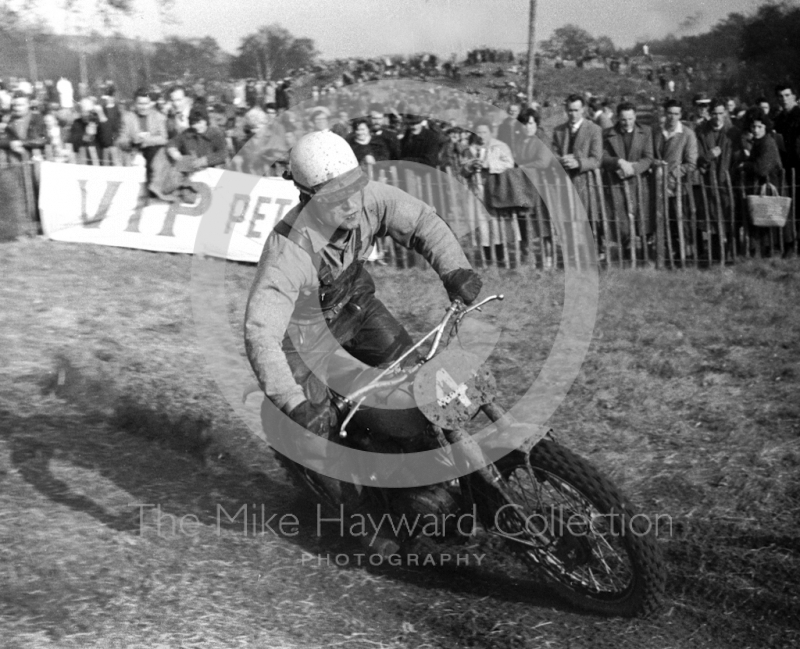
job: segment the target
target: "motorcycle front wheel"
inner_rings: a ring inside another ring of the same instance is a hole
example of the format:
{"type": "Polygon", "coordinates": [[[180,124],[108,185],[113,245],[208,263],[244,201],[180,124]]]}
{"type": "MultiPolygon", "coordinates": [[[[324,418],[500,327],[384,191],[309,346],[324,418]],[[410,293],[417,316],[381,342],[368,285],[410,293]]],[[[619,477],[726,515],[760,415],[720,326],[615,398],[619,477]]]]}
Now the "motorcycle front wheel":
{"type": "Polygon", "coordinates": [[[495,498],[490,533],[500,538],[535,573],[541,575],[559,595],[583,610],[604,614],[630,617],[651,614],[658,610],[664,593],[665,569],[651,521],[636,512],[616,487],[589,463],[551,439],[545,438],[527,455],[515,450],[497,463],[506,496],[502,505],[495,498]]]}

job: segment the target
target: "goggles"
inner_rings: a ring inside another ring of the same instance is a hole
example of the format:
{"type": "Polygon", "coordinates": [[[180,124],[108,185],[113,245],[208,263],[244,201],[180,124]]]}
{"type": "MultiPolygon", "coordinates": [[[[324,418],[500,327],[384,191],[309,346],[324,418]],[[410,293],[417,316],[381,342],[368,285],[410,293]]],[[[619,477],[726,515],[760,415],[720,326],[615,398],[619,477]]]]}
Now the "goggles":
{"type": "Polygon", "coordinates": [[[357,167],[313,189],[308,188],[301,185],[295,181],[300,190],[313,198],[315,202],[326,205],[332,205],[344,202],[351,196],[359,192],[367,186],[369,180],[360,167],[357,167]]]}

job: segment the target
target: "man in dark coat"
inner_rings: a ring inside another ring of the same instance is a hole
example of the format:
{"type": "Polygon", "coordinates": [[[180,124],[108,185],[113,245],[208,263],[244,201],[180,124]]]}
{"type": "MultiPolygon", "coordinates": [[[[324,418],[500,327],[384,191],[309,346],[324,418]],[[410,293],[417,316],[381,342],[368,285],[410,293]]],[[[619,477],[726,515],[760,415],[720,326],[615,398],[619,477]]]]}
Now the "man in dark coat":
{"type": "Polygon", "coordinates": [[[565,103],[568,121],[556,127],[553,133],[553,151],[571,179],[588,213],[589,207],[589,175],[600,167],[603,154],[602,129],[585,117],[585,104],[582,96],[574,94],[568,97],[565,103]]]}
{"type": "Polygon", "coordinates": [[[80,101],[80,116],[71,124],[69,141],[75,153],[82,162],[85,156],[85,162],[89,164],[102,164],[105,150],[114,145],[114,137],[111,124],[106,115],[103,108],[91,98],[85,98],[80,101]]]}
{"type": "MultiPolygon", "coordinates": [[[[637,122],[636,108],[632,103],[624,102],[617,106],[617,121],[616,125],[604,131],[604,143],[602,164],[614,220],[612,227],[617,226],[623,248],[629,242],[631,233],[631,215],[635,221],[635,227],[639,230],[641,222],[645,222],[645,236],[652,234],[653,229],[649,218],[647,185],[640,177],[649,170],[653,162],[653,144],[651,130],[637,122]]],[[[607,234],[616,238],[616,230],[607,234]]]]}
{"type": "Polygon", "coordinates": [[[696,129],[698,145],[698,170],[704,176],[710,179],[712,170],[719,182],[723,182],[730,170],[733,156],[738,147],[741,136],[741,131],[730,123],[724,100],[717,98],[712,101],[710,107],[710,118],[696,129]]]}
{"type": "Polygon", "coordinates": [[[729,240],[732,235],[730,221],[731,207],[728,187],[729,177],[733,158],[741,144],[741,131],[731,124],[725,101],[717,97],[710,104],[710,117],[696,131],[698,145],[697,182],[694,186],[695,202],[698,218],[699,241],[702,245],[701,257],[707,258],[710,254],[719,252],[719,245],[714,245],[713,236],[719,236],[719,223],[721,219],[729,240]],[[718,198],[721,209],[716,206],[718,198]],[[705,192],[705,201],[703,196],[701,192],[705,192]]]}
{"type": "Polygon", "coordinates": [[[396,132],[385,126],[384,121],[385,117],[384,108],[381,104],[374,103],[369,106],[368,113],[372,138],[380,138],[384,143],[390,154],[389,160],[397,160],[400,156],[400,141],[396,132]]]}
{"type": "Polygon", "coordinates": [[[775,88],[782,109],[774,118],[774,127],[776,132],[782,136],[783,142],[783,149],[781,153],[783,166],[788,172],[793,168],[800,177],[800,106],[797,102],[797,94],[795,88],[789,85],[780,85],[775,88]]]}
{"type": "Polygon", "coordinates": [[[438,162],[440,147],[440,142],[435,133],[424,125],[422,116],[412,114],[408,119],[409,129],[401,142],[401,148],[400,159],[425,165],[436,168],[438,162]]]}
{"type": "Polygon", "coordinates": [[[165,194],[170,194],[176,190],[181,190],[179,195],[183,202],[193,202],[195,192],[190,181],[192,173],[210,167],[218,167],[225,164],[227,157],[227,143],[224,132],[217,128],[209,125],[209,118],[205,107],[196,105],[191,109],[188,120],[190,127],[170,140],[166,147],[167,154],[173,163],[173,172],[167,176],[162,187],[165,194]]]}

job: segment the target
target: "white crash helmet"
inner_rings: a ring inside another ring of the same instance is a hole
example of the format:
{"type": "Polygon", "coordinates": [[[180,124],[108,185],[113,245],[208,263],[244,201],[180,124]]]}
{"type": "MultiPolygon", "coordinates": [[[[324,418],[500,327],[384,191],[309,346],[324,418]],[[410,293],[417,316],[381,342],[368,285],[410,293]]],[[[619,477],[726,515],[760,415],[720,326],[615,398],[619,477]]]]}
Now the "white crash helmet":
{"type": "Polygon", "coordinates": [[[294,145],[290,153],[290,167],[292,178],[299,187],[308,193],[314,193],[324,185],[334,179],[359,168],[359,164],[351,147],[343,138],[330,131],[320,131],[306,134],[294,145]]]}

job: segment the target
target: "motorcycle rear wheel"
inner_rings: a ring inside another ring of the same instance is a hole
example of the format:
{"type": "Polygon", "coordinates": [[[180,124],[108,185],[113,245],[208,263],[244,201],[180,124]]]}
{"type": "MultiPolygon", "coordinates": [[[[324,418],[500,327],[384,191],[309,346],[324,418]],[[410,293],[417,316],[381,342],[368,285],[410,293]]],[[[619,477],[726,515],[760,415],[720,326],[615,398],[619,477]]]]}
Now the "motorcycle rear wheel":
{"type": "Polygon", "coordinates": [[[650,520],[636,512],[616,487],[587,461],[550,439],[542,439],[526,458],[523,452],[514,451],[496,463],[509,501],[498,507],[495,503],[491,534],[501,537],[532,571],[542,576],[560,596],[583,610],[609,615],[632,617],[652,614],[658,610],[664,593],[665,571],[661,552],[651,528],[650,520]]]}

